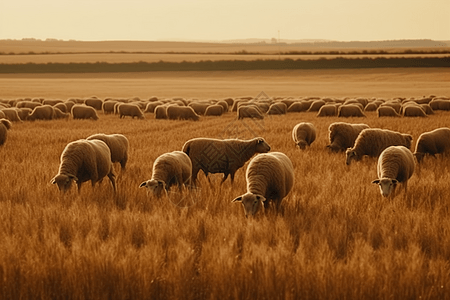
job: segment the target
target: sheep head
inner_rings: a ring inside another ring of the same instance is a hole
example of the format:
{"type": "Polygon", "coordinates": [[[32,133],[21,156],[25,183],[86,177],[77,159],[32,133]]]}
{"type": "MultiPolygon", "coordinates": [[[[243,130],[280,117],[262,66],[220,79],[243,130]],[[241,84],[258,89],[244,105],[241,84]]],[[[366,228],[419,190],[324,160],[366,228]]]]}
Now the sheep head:
{"type": "Polygon", "coordinates": [[[270,145],[264,140],[265,139],[260,137],[256,139],[256,152],[259,153],[266,153],[270,151],[271,149],[270,145]]]}
{"type": "Polygon", "coordinates": [[[297,144],[298,147],[302,150],[306,149],[306,148],[308,145],[306,141],[299,141],[297,144]]]}
{"type": "Polygon", "coordinates": [[[359,159],[357,154],[356,151],[351,148],[348,148],[346,152],[346,164],[349,165],[351,164],[352,160],[354,160],[358,161],[359,159]]]}
{"type": "Polygon", "coordinates": [[[234,199],[232,202],[241,202],[244,208],[244,210],[246,217],[251,216],[249,217],[253,217],[258,213],[259,209],[264,210],[264,201],[266,201],[266,198],[261,195],[251,193],[247,193],[234,199]]]}
{"type": "Polygon", "coordinates": [[[51,180],[52,185],[53,184],[57,184],[60,191],[64,193],[68,191],[71,187],[73,181],[78,181],[78,179],[75,175],[69,174],[60,174],[56,176],[51,180]]]}
{"type": "Polygon", "coordinates": [[[154,194],[153,195],[159,198],[161,197],[163,193],[166,193],[166,185],[164,181],[153,179],[141,183],[139,187],[143,187],[147,188],[147,192],[150,193],[150,192],[154,194]]]}
{"type": "Polygon", "coordinates": [[[381,195],[384,197],[388,197],[392,194],[393,196],[394,192],[394,191],[398,183],[397,179],[384,178],[380,179],[377,179],[371,182],[379,185],[381,195]]]}

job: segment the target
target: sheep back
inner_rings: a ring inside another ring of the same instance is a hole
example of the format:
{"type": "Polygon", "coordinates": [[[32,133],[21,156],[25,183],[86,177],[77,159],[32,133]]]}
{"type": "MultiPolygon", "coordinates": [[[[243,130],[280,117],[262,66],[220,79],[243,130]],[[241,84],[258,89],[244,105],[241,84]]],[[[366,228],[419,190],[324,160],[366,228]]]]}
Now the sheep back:
{"type": "Polygon", "coordinates": [[[235,198],[232,202],[242,202],[246,216],[254,216],[261,208],[268,208],[271,200],[274,204],[277,211],[282,201],[292,189],[294,182],[294,169],[291,160],[284,154],[280,152],[273,152],[271,153],[259,154],[251,160],[247,168],[246,174],[247,186],[247,193],[239,197],[235,198]]]}
{"type": "Polygon", "coordinates": [[[347,149],[353,147],[356,139],[361,131],[370,127],[366,124],[353,124],[341,122],[336,122],[329,125],[328,129],[329,133],[329,140],[330,144],[326,147],[335,152],[345,151],[347,149]]]}
{"type": "Polygon", "coordinates": [[[109,135],[103,134],[95,134],[88,137],[87,140],[100,140],[106,143],[110,150],[111,154],[111,159],[112,163],[119,162],[123,171],[125,169],[128,158],[129,141],[124,135],[120,134],[113,134],[109,135]]]}
{"type": "Polygon", "coordinates": [[[410,150],[403,146],[390,146],[383,151],[378,159],[377,168],[378,179],[372,182],[379,185],[381,194],[385,197],[389,196],[395,189],[397,183],[403,183],[406,189],[407,182],[414,172],[415,166],[413,154],[410,150]]]}
{"type": "Polygon", "coordinates": [[[315,126],[311,123],[307,122],[301,122],[294,126],[294,127],[292,131],[292,138],[295,144],[301,149],[305,149],[307,147],[305,146],[310,146],[312,142],[314,142],[316,138],[316,130],[315,126]]]}

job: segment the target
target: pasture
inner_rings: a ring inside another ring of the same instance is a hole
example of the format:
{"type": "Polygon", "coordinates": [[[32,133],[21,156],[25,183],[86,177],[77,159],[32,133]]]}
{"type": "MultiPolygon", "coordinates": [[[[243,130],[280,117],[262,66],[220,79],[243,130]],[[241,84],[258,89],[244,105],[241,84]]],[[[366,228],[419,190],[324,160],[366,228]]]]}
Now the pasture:
{"type": "MultiPolygon", "coordinates": [[[[448,160],[426,158],[408,183],[408,191],[392,199],[382,198],[377,185],[370,183],[376,176],[376,159],[367,158],[349,166],[345,165],[345,155],[327,152],[329,124],[338,121],[367,124],[372,127],[385,128],[413,135],[413,146],[422,132],[449,125],[449,112],[439,112],[427,118],[377,118],[375,112],[367,113],[367,118],[317,118],[315,113],[292,113],[282,116],[267,116],[263,121],[237,120],[234,112],[220,117],[202,117],[199,122],[155,120],[152,114],[146,114],[145,120],[120,119],[114,115],[100,115],[100,120],[60,120],[14,123],[5,145],[0,148],[0,298],[108,299],[112,298],[205,299],[279,299],[406,298],[445,299],[450,297],[450,233],[449,208],[450,180],[448,160]],[[191,191],[171,192],[168,199],[154,199],[138,184],[151,177],[152,163],[162,153],[180,149],[186,140],[196,137],[229,138],[249,138],[263,136],[273,149],[289,156],[295,168],[295,186],[282,205],[282,213],[261,215],[255,219],[245,218],[242,206],[230,201],[246,191],[245,166],[237,172],[233,187],[228,180],[220,186],[221,175],[211,176],[211,183],[200,173],[200,188],[191,191]],[[125,173],[116,165],[118,193],[114,194],[108,179],[94,189],[86,182],[78,195],[75,188],[63,197],[50,181],[58,171],[59,157],[66,144],[95,133],[122,133],[131,141],[129,161],[125,173]],[[298,150],[291,139],[291,130],[298,122],[312,122],[318,129],[317,140],[305,151],[298,150]]],[[[76,86],[83,88],[83,95],[131,96],[132,86],[119,90],[128,84],[112,78],[108,89],[90,77],[46,78],[48,84],[42,85],[42,76],[0,78],[6,97],[38,96],[67,98],[81,93],[75,91],[76,86]],[[37,79],[36,86],[23,83],[29,83],[37,79]]],[[[234,86],[240,78],[228,82],[214,76],[189,88],[190,79],[186,76],[183,83],[175,81],[171,91],[169,75],[165,87],[145,86],[152,79],[143,75],[138,94],[177,93],[177,96],[209,98],[245,92],[234,86]],[[212,89],[200,90],[216,80],[217,94],[212,89]]],[[[395,90],[395,83],[374,82],[374,86],[355,75],[351,82],[328,75],[338,80],[333,89],[325,91],[310,86],[306,93],[346,92],[346,87],[337,87],[340,81],[350,89],[346,93],[369,96],[391,92],[391,96],[420,96],[431,92],[416,87],[403,95],[409,83],[402,82],[405,89],[395,90]],[[361,92],[364,84],[367,88],[368,95],[361,92]]],[[[280,94],[292,92],[294,88],[282,90],[296,79],[283,83],[281,79],[268,87],[280,94]]],[[[245,77],[242,87],[253,79],[244,94],[253,93],[261,79],[245,77]]],[[[442,87],[433,93],[448,95],[448,87],[442,87]]],[[[443,83],[438,79],[429,85],[439,86],[443,83]]],[[[360,76],[378,77],[368,72],[360,76]]],[[[413,73],[404,76],[421,76],[413,73]]],[[[297,85],[296,94],[302,91],[297,85]]]]}

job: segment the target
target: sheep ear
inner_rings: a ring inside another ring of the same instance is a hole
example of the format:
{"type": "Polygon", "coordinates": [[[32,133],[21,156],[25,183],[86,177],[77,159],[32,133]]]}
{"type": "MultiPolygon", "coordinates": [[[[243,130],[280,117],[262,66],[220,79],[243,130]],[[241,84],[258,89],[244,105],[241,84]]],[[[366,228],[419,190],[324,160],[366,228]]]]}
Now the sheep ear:
{"type": "Polygon", "coordinates": [[[392,183],[395,185],[399,184],[398,183],[398,180],[394,179],[392,179],[392,183]]]}
{"type": "Polygon", "coordinates": [[[50,183],[52,184],[56,184],[56,180],[55,177],[51,179],[50,183]]]}
{"type": "Polygon", "coordinates": [[[231,201],[232,202],[241,202],[242,200],[242,196],[240,196],[231,201]]]}
{"type": "Polygon", "coordinates": [[[380,180],[378,179],[374,180],[373,179],[372,183],[377,184],[381,183],[380,182],[380,180]]]}
{"type": "Polygon", "coordinates": [[[256,195],[256,199],[259,201],[263,202],[266,201],[266,198],[261,195],[256,195]]]}
{"type": "Polygon", "coordinates": [[[144,187],[146,186],[147,182],[147,181],[143,182],[139,185],[139,188],[144,187]]]}
{"type": "Polygon", "coordinates": [[[158,185],[160,185],[164,187],[165,185],[164,181],[159,180],[157,181],[158,185]]]}

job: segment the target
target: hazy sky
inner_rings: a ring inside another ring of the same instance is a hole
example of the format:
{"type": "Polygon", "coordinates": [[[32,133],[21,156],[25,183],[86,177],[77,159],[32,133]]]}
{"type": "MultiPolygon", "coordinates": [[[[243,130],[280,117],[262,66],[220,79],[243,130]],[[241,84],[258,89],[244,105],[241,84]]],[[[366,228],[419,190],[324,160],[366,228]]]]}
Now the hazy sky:
{"type": "Polygon", "coordinates": [[[0,0],[0,39],[45,38],[88,40],[170,40],[174,39],[197,40],[219,40],[253,38],[268,38],[277,37],[279,29],[281,39],[326,39],[347,41],[352,40],[430,39],[441,40],[450,40],[450,0],[281,0],[277,1],[261,0],[112,0],[0,0]]]}

